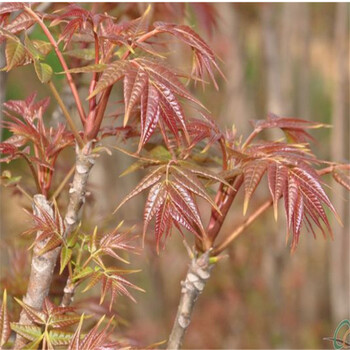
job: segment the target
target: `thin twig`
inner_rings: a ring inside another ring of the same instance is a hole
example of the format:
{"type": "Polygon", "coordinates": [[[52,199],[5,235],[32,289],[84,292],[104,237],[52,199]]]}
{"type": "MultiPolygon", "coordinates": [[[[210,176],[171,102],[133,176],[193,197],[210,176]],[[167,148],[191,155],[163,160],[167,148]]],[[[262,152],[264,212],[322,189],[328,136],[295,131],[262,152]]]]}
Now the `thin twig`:
{"type": "Polygon", "coordinates": [[[16,183],[16,188],[28,199],[31,201],[33,200],[32,196],[30,196],[30,195],[21,185],[17,184],[16,183]]]}
{"type": "Polygon", "coordinates": [[[40,193],[41,193],[41,187],[39,182],[38,175],[34,167],[33,168],[33,164],[26,154],[22,152],[21,154],[23,157],[23,158],[27,163],[29,167],[36,185],[37,192],[40,193]]]}
{"type": "Polygon", "coordinates": [[[233,188],[227,188],[227,186],[223,187],[217,194],[216,203],[220,209],[221,215],[213,208],[211,213],[211,217],[208,226],[207,231],[212,243],[214,242],[221,229],[222,225],[231,206],[233,201],[237,194],[239,189],[243,183],[243,175],[238,175],[233,181],[233,188]]]}
{"type": "Polygon", "coordinates": [[[245,149],[253,140],[262,130],[263,129],[257,128],[253,130],[253,131],[248,137],[242,146],[242,149],[245,149]]]}
{"type": "Polygon", "coordinates": [[[60,184],[52,195],[50,199],[52,201],[56,199],[63,189],[71,177],[74,173],[75,169],[75,164],[69,171],[64,178],[60,184]]]}
{"type": "Polygon", "coordinates": [[[240,225],[222,242],[218,245],[214,247],[213,255],[217,255],[220,253],[235,239],[253,222],[262,214],[269,208],[272,206],[273,202],[272,200],[268,200],[263,204],[252,214],[240,225]]]}
{"type": "Polygon", "coordinates": [[[64,115],[79,145],[81,149],[84,145],[84,142],[80,136],[78,131],[68,111],[58,92],[52,81],[49,81],[49,86],[56,100],[61,108],[64,115]]]}
{"type": "Polygon", "coordinates": [[[350,164],[335,164],[330,166],[329,166],[325,168],[318,170],[317,173],[319,176],[323,176],[327,174],[331,173],[337,168],[339,169],[350,170],[350,164]]]}

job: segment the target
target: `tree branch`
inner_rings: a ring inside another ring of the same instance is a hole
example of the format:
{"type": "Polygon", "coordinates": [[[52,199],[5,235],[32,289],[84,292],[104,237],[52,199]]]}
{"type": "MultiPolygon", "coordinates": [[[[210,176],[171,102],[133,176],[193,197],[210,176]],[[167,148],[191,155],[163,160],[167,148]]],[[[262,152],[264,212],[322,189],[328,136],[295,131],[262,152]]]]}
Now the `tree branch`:
{"type": "Polygon", "coordinates": [[[62,307],[66,307],[70,305],[72,303],[75,291],[76,285],[72,280],[70,276],[69,276],[67,280],[66,284],[63,291],[64,292],[60,305],[62,307]]]}
{"type": "Polygon", "coordinates": [[[207,229],[207,233],[211,241],[214,242],[218,235],[228,212],[236,195],[237,195],[238,191],[243,183],[243,175],[238,175],[233,181],[233,188],[229,188],[226,186],[222,188],[220,186],[215,201],[221,212],[221,216],[213,207],[211,215],[207,229]]]}
{"type": "Polygon", "coordinates": [[[193,309],[198,298],[205,286],[207,281],[210,277],[213,265],[208,264],[211,251],[210,249],[197,258],[193,258],[187,273],[185,281],[181,281],[182,287],[181,293],[182,293],[179,305],[174,323],[167,346],[167,349],[180,349],[184,338],[185,333],[191,321],[191,317],[193,309]]]}
{"type": "Polygon", "coordinates": [[[50,80],[49,84],[48,84],[52,92],[62,111],[65,117],[67,122],[71,129],[80,147],[84,147],[84,142],[80,136],[78,131],[66,107],[57,90],[54,84],[50,80]]]}
{"type": "Polygon", "coordinates": [[[251,215],[240,225],[221,243],[215,247],[214,248],[214,255],[218,255],[220,253],[235,239],[252,223],[269,208],[272,206],[273,202],[272,200],[269,200],[264,203],[251,215]]]}
{"type": "MultiPolygon", "coordinates": [[[[61,247],[56,248],[41,255],[38,254],[47,242],[44,240],[38,242],[34,245],[29,282],[26,295],[22,300],[28,305],[37,309],[41,309],[44,299],[48,296],[55,266],[61,247]]],[[[63,236],[64,240],[76,228],[79,218],[81,209],[85,201],[85,195],[88,178],[92,167],[94,163],[94,158],[91,152],[92,145],[89,141],[82,150],[77,145],[76,150],[76,157],[75,172],[72,185],[69,191],[69,201],[67,211],[64,219],[65,229],[63,236]]],[[[42,195],[35,195],[33,202],[33,211],[35,215],[43,215],[40,213],[47,212],[52,218],[54,214],[50,202],[42,195]]],[[[27,317],[26,313],[22,309],[19,322],[22,324],[32,324],[31,320],[27,317]]],[[[26,340],[18,335],[14,347],[16,350],[21,348],[25,345],[26,340]]],[[[39,231],[36,236],[40,235],[39,231]]]]}

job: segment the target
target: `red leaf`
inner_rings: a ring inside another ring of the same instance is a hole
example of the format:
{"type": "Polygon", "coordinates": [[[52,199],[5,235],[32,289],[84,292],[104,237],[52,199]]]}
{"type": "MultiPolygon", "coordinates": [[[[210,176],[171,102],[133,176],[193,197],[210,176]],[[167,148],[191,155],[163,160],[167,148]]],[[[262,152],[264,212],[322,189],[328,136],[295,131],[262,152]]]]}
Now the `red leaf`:
{"type": "Polygon", "coordinates": [[[137,70],[129,69],[126,74],[124,80],[124,95],[125,107],[124,128],[128,121],[131,112],[135,104],[137,103],[146,87],[148,82],[148,76],[142,68],[140,68],[137,70]]]}
{"type": "MultiPolygon", "coordinates": [[[[165,85],[161,84],[157,84],[156,87],[157,87],[160,94],[162,95],[164,103],[166,104],[167,108],[165,108],[168,113],[167,114],[168,118],[174,119],[178,121],[181,126],[183,131],[184,131],[188,143],[190,143],[185,121],[185,118],[183,110],[179,102],[175,96],[170,89],[168,89],[165,85]]],[[[173,122],[172,126],[174,130],[175,128],[175,124],[173,122]]],[[[176,128],[177,130],[177,125],[176,128]]]]}
{"type": "Polygon", "coordinates": [[[312,122],[300,119],[280,117],[272,113],[269,113],[267,119],[268,120],[259,120],[253,123],[254,127],[257,129],[275,128],[279,128],[283,130],[287,135],[291,137],[293,142],[301,143],[309,140],[314,140],[314,138],[304,130],[309,129],[314,129],[328,126],[324,124],[312,122]]]}
{"type": "Polygon", "coordinates": [[[97,83],[94,91],[89,95],[88,99],[90,99],[94,96],[106,89],[108,87],[116,82],[122,78],[123,78],[127,70],[127,66],[128,64],[127,62],[118,60],[113,62],[105,69],[97,83]]]}
{"type": "Polygon", "coordinates": [[[159,254],[159,245],[161,241],[162,236],[165,235],[166,238],[169,234],[169,233],[171,226],[171,219],[170,214],[169,205],[166,200],[162,206],[160,206],[160,207],[156,214],[155,227],[155,232],[157,251],[159,254]]]}
{"type": "Polygon", "coordinates": [[[174,195],[173,190],[169,192],[175,206],[185,213],[187,217],[191,218],[198,226],[204,233],[204,228],[201,220],[198,207],[193,198],[188,190],[179,183],[174,180],[171,185],[177,195],[174,195]]]}
{"type": "Polygon", "coordinates": [[[24,8],[24,3],[20,2],[2,2],[0,6],[0,14],[9,13],[20,10],[24,8]]]}
{"type": "Polygon", "coordinates": [[[157,85],[161,84],[168,88],[171,92],[187,99],[204,108],[205,108],[200,102],[191,95],[185,87],[179,80],[175,74],[170,70],[159,63],[156,63],[146,59],[137,59],[136,61],[142,65],[146,69],[149,74],[151,78],[157,85]]]}
{"type": "Polygon", "coordinates": [[[267,168],[268,163],[264,160],[258,160],[248,162],[243,165],[244,183],[245,192],[244,207],[243,212],[245,216],[248,207],[249,201],[251,197],[259,183],[267,168]]]}
{"type": "Polygon", "coordinates": [[[123,200],[115,210],[114,212],[115,212],[123,205],[129,200],[149,187],[156,183],[162,176],[161,172],[164,168],[164,166],[160,166],[153,171],[149,174],[144,177],[134,190],[130,192],[128,196],[123,200]]]}
{"type": "Polygon", "coordinates": [[[157,183],[157,184],[153,186],[149,192],[148,198],[147,198],[144,211],[144,224],[143,235],[145,235],[148,225],[154,216],[155,214],[163,204],[166,198],[166,191],[164,188],[164,184],[162,183],[157,183]]]}
{"type": "Polygon", "coordinates": [[[159,99],[158,90],[151,84],[148,85],[147,95],[145,94],[141,96],[141,132],[138,150],[139,153],[142,147],[144,146],[152,135],[158,122],[161,110],[159,106],[159,99]]]}
{"type": "Polygon", "coordinates": [[[278,201],[282,194],[288,177],[288,170],[286,166],[273,162],[268,167],[268,180],[270,192],[273,199],[275,220],[277,221],[278,205],[278,201]]]}
{"type": "Polygon", "coordinates": [[[18,16],[11,21],[4,29],[5,29],[10,32],[15,34],[23,30],[27,30],[37,22],[26,12],[21,12],[18,16]]]}
{"type": "Polygon", "coordinates": [[[178,25],[170,24],[162,22],[157,22],[153,25],[160,31],[166,32],[176,37],[193,48],[195,57],[193,69],[193,73],[197,75],[201,80],[203,77],[204,69],[208,72],[216,88],[219,89],[217,84],[214,76],[212,66],[223,76],[223,75],[217,64],[215,60],[215,56],[210,48],[198,34],[193,31],[190,27],[183,25],[178,25]]]}

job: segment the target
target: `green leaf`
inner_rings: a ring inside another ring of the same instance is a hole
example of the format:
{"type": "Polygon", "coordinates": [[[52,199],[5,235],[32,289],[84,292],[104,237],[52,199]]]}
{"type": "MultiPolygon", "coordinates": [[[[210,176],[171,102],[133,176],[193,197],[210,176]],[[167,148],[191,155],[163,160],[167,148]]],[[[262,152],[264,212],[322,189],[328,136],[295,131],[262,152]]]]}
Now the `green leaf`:
{"type": "Polygon", "coordinates": [[[86,277],[92,273],[93,273],[93,269],[89,266],[86,267],[73,276],[73,280],[76,281],[78,280],[86,277]]]}
{"type": "Polygon", "coordinates": [[[36,49],[40,51],[41,54],[45,56],[52,50],[52,46],[49,42],[41,40],[32,40],[32,43],[36,49]]]}
{"type": "Polygon", "coordinates": [[[63,246],[61,251],[60,258],[60,270],[59,274],[62,274],[63,271],[70,260],[72,256],[72,249],[68,248],[65,246],[63,246]]]}
{"type": "Polygon", "coordinates": [[[140,169],[143,169],[146,163],[145,161],[140,160],[133,163],[124,171],[118,176],[121,177],[122,177],[129,174],[134,172],[140,169]]]}
{"type": "Polygon", "coordinates": [[[7,342],[9,338],[11,333],[10,322],[8,314],[7,305],[7,293],[6,288],[3,293],[3,301],[1,306],[0,315],[0,347],[1,347],[7,342]]]}
{"type": "Polygon", "coordinates": [[[76,49],[64,52],[64,54],[75,58],[87,60],[87,61],[92,60],[95,58],[95,50],[90,48],[86,48],[84,49],[76,49]]]}
{"type": "Polygon", "coordinates": [[[44,336],[44,334],[43,333],[40,337],[33,341],[27,344],[22,348],[20,349],[23,350],[34,350],[38,349],[39,346],[44,336]]]}
{"type": "Polygon", "coordinates": [[[34,60],[43,60],[45,57],[35,46],[31,40],[29,39],[27,35],[25,35],[24,43],[26,48],[34,60]]]}
{"type": "Polygon", "coordinates": [[[25,325],[18,323],[11,322],[11,329],[16,332],[16,333],[29,340],[34,341],[38,339],[38,338],[42,336],[41,327],[33,325],[25,325]]]}
{"type": "Polygon", "coordinates": [[[70,235],[67,241],[67,245],[69,248],[73,248],[76,244],[78,239],[78,234],[80,230],[81,226],[81,222],[79,222],[78,226],[76,228],[70,235]]]}
{"type": "MultiPolygon", "coordinates": [[[[56,330],[50,330],[48,336],[50,341],[52,345],[68,345],[70,341],[74,334],[69,332],[65,332],[56,330]]],[[[78,320],[79,321],[80,317],[78,320]]]]}
{"type": "Polygon", "coordinates": [[[90,238],[89,247],[89,252],[94,253],[97,249],[97,229],[98,229],[96,225],[93,232],[93,233],[90,238]]]}
{"type": "Polygon", "coordinates": [[[53,71],[51,67],[48,64],[44,63],[40,63],[39,61],[35,60],[34,63],[35,70],[37,75],[39,79],[42,83],[48,83],[51,79],[53,71]]]}
{"type": "MultiPolygon", "coordinates": [[[[80,318],[81,318],[80,315],[74,314],[65,314],[63,315],[56,315],[51,318],[49,323],[52,328],[62,328],[67,327],[74,324],[79,322],[80,318]]],[[[85,317],[88,318],[88,316],[85,317]]]]}
{"type": "Polygon", "coordinates": [[[6,69],[7,73],[9,71],[13,68],[19,65],[25,58],[26,54],[26,50],[25,48],[20,41],[16,41],[12,39],[8,39],[6,43],[5,53],[6,57],[6,60],[7,64],[6,69]]]}
{"type": "Polygon", "coordinates": [[[0,27],[0,35],[12,40],[20,43],[20,41],[18,37],[5,29],[0,27]]]}
{"type": "Polygon", "coordinates": [[[153,158],[154,158],[161,161],[170,161],[172,158],[171,154],[167,148],[162,145],[158,145],[152,149],[149,153],[152,157],[153,158]]]}
{"type": "Polygon", "coordinates": [[[96,285],[103,277],[103,272],[99,271],[98,272],[94,272],[90,278],[89,282],[82,292],[83,293],[84,293],[96,285]]]}
{"type": "MultiPolygon", "coordinates": [[[[105,64],[94,64],[92,65],[84,66],[71,69],[68,70],[69,73],[78,73],[95,72],[102,72],[106,69],[107,65],[105,64]]],[[[65,74],[67,73],[63,71],[56,74],[65,74]]]]}

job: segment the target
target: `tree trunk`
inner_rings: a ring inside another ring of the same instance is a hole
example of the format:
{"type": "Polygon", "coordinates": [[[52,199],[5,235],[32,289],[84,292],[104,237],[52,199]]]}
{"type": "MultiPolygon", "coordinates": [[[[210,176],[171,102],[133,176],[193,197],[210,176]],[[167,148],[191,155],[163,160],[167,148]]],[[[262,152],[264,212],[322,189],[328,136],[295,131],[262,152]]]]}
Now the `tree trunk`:
{"type": "MultiPolygon", "coordinates": [[[[45,253],[46,254],[39,255],[40,250],[45,246],[46,241],[39,241],[34,245],[30,276],[26,295],[23,299],[24,302],[35,309],[41,309],[44,299],[48,296],[55,265],[60,251],[60,247],[45,253]]],[[[64,221],[65,228],[63,240],[77,227],[81,209],[85,201],[85,195],[88,177],[94,162],[93,156],[91,153],[91,142],[81,150],[76,146],[76,161],[75,172],[72,185],[69,191],[69,202],[66,215],[64,221]]],[[[34,196],[33,207],[34,214],[40,215],[40,210],[47,212],[52,218],[53,212],[50,204],[43,195],[38,194],[34,196]]],[[[31,324],[31,321],[23,309],[20,316],[19,324],[31,324]]],[[[15,344],[15,349],[21,349],[26,342],[24,338],[18,335],[15,344]]]]}
{"type": "Polygon", "coordinates": [[[227,83],[225,85],[225,89],[223,93],[224,97],[221,104],[223,107],[220,112],[220,117],[218,120],[231,128],[233,122],[241,134],[245,135],[249,132],[251,128],[248,120],[253,119],[256,114],[253,108],[253,104],[249,102],[245,72],[246,72],[246,62],[241,30],[240,15],[233,4],[229,3],[222,3],[218,5],[218,14],[220,19],[219,24],[219,31],[225,39],[228,47],[225,59],[227,63],[224,67],[224,73],[227,79],[227,83]]]}
{"type": "Polygon", "coordinates": [[[173,328],[168,341],[167,350],[180,349],[182,345],[185,333],[191,321],[191,316],[196,302],[199,296],[202,292],[211,274],[211,270],[213,266],[209,264],[210,251],[207,251],[198,258],[193,258],[190,266],[186,275],[185,281],[180,282],[182,286],[181,293],[181,297],[174,323],[173,328]]]}
{"type": "MultiPolygon", "coordinates": [[[[350,125],[346,125],[346,120],[349,116],[349,70],[348,66],[349,60],[349,5],[346,3],[338,3],[336,12],[335,25],[335,88],[333,104],[332,154],[332,161],[344,161],[350,155],[346,153],[346,144],[348,144],[348,135],[344,134],[350,125]]],[[[339,216],[345,220],[343,228],[334,220],[333,226],[335,239],[331,246],[330,263],[330,291],[332,319],[335,325],[343,319],[350,317],[349,310],[350,312],[349,297],[350,293],[349,286],[350,265],[349,254],[349,202],[344,199],[349,197],[345,190],[337,184],[333,182],[333,202],[338,212],[339,216]]]]}

